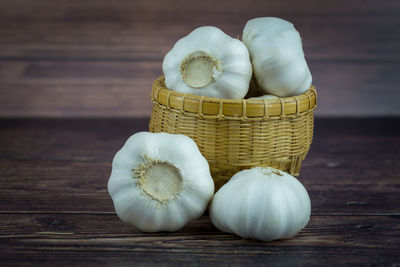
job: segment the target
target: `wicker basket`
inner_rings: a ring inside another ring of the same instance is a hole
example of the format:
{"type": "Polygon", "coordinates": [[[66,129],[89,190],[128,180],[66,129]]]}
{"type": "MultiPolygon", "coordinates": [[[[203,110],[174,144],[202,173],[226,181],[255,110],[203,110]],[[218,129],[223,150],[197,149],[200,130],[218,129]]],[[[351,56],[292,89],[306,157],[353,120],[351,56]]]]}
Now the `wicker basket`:
{"type": "Polygon", "coordinates": [[[183,134],[192,138],[197,144],[200,150],[209,162],[211,173],[217,189],[225,183],[238,171],[256,166],[270,166],[287,172],[295,176],[299,174],[300,166],[310,147],[313,135],[313,111],[316,106],[317,93],[313,86],[304,94],[294,97],[264,100],[226,99],[212,98],[179,93],[166,88],[163,75],[154,81],[152,91],[153,108],[149,127],[151,132],[162,132],[183,134]]]}

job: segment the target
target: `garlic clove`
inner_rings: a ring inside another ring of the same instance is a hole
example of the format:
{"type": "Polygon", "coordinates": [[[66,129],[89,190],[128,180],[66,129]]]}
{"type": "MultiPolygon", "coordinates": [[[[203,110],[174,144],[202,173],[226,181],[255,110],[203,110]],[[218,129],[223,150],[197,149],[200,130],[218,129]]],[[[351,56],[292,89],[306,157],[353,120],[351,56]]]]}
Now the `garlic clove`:
{"type": "Polygon", "coordinates": [[[256,167],[249,170],[245,170],[237,173],[215,194],[210,207],[210,214],[211,220],[216,227],[222,231],[236,234],[245,238],[255,238],[261,240],[267,241],[290,238],[294,236],[306,226],[309,220],[311,212],[311,206],[309,197],[307,192],[301,183],[294,177],[284,172],[271,168],[256,167]]]}
{"type": "Polygon", "coordinates": [[[244,29],[242,41],[248,48],[250,55],[255,77],[258,84],[265,93],[272,94],[281,97],[287,97],[301,94],[308,90],[312,82],[312,77],[304,56],[301,39],[300,35],[294,27],[292,23],[278,18],[270,17],[256,18],[248,21],[244,29]]]}
{"type": "Polygon", "coordinates": [[[181,228],[190,221],[202,215],[214,192],[214,184],[210,174],[208,162],[201,154],[195,142],[187,136],[175,134],[141,132],[130,137],[122,148],[116,154],[113,160],[111,176],[108,182],[108,191],[113,201],[116,212],[120,219],[137,227],[141,230],[146,232],[165,231],[175,231],[181,228]]]}
{"type": "Polygon", "coordinates": [[[189,34],[178,41],[171,50],[166,55],[163,61],[163,71],[167,88],[179,92],[218,98],[243,98],[247,93],[252,72],[249,54],[245,45],[239,40],[230,37],[216,27],[208,26],[204,26],[196,29],[189,34]]]}

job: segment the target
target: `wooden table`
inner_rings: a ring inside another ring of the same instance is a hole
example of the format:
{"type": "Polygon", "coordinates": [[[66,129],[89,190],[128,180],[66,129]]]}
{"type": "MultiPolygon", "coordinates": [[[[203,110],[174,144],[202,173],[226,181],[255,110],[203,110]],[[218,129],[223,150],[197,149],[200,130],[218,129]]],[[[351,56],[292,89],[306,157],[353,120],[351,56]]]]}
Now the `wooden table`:
{"type": "Polygon", "coordinates": [[[66,265],[70,266],[107,264],[113,266],[135,263],[188,264],[194,265],[213,264],[251,265],[258,264],[274,266],[321,265],[336,266],[340,264],[355,265],[381,266],[400,265],[400,118],[377,118],[373,119],[316,119],[315,137],[309,154],[302,167],[300,179],[310,194],[312,205],[312,217],[306,228],[293,239],[273,242],[246,240],[234,235],[221,232],[213,226],[207,214],[189,224],[180,231],[172,233],[143,233],[119,220],[114,211],[112,202],[107,192],[106,185],[110,173],[112,157],[130,135],[138,131],[147,130],[148,119],[1,119],[0,124],[0,266],[25,265],[66,265]]]}

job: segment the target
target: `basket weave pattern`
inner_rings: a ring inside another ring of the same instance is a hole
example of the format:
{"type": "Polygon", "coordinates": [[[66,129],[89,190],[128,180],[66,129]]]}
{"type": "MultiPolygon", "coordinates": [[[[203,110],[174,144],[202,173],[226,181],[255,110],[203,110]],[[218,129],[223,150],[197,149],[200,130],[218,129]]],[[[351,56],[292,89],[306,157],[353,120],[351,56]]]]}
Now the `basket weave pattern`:
{"type": "Polygon", "coordinates": [[[313,85],[305,94],[294,97],[264,100],[224,99],[210,98],[202,96],[188,95],[168,90],[165,86],[164,79],[161,75],[153,84],[152,96],[153,108],[149,127],[151,132],[163,132],[181,134],[191,137],[197,144],[201,152],[209,162],[211,173],[217,189],[225,183],[238,171],[256,166],[270,166],[287,172],[293,175],[298,175],[302,161],[305,157],[311,145],[313,133],[313,111],[316,106],[317,93],[313,85]]]}

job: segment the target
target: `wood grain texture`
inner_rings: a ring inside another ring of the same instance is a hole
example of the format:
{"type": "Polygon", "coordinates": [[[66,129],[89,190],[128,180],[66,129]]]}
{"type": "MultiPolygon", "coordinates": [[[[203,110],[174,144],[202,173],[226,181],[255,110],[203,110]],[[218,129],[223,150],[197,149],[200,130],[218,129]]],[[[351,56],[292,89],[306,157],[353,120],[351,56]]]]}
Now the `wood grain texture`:
{"type": "Polygon", "coordinates": [[[394,0],[381,2],[372,0],[332,1],[309,0],[300,2],[292,0],[274,1],[253,0],[249,1],[231,0],[228,8],[224,2],[206,1],[155,1],[81,1],[72,3],[68,1],[18,1],[0,1],[0,117],[135,117],[148,116],[151,109],[149,94],[152,81],[162,73],[161,66],[163,57],[176,41],[198,26],[211,25],[219,27],[232,36],[240,35],[247,20],[258,16],[276,16],[292,21],[303,37],[304,50],[314,78],[314,83],[319,90],[320,104],[316,114],[326,116],[379,116],[400,114],[399,100],[400,40],[399,23],[400,1],[394,0]]]}
{"type": "Polygon", "coordinates": [[[5,227],[0,236],[0,259],[5,263],[23,262],[32,264],[61,263],[73,265],[110,263],[119,265],[132,263],[197,264],[265,264],[274,266],[331,264],[353,264],[366,265],[399,263],[400,258],[396,254],[400,243],[397,237],[400,233],[399,216],[370,216],[367,221],[365,216],[313,216],[307,227],[294,239],[270,242],[261,242],[243,239],[234,235],[220,232],[213,226],[208,217],[204,216],[190,223],[178,232],[170,233],[142,233],[132,227],[125,225],[114,215],[88,215],[60,214],[54,215],[38,214],[0,215],[1,222],[0,227],[12,225],[14,232],[5,227]]]}
{"type": "Polygon", "coordinates": [[[309,154],[302,167],[300,179],[309,192],[312,204],[311,221],[303,231],[293,239],[273,242],[261,242],[245,239],[218,231],[211,223],[207,213],[175,233],[142,233],[134,227],[124,224],[116,215],[106,189],[113,156],[131,134],[147,129],[148,119],[82,119],[78,120],[34,119],[0,119],[0,266],[48,265],[57,266],[150,264],[173,265],[179,264],[190,265],[214,264],[286,266],[290,265],[327,266],[349,265],[354,266],[388,266],[400,264],[400,198],[400,167],[397,158],[400,152],[400,126],[398,118],[356,119],[315,119],[315,137],[309,154]]]}

